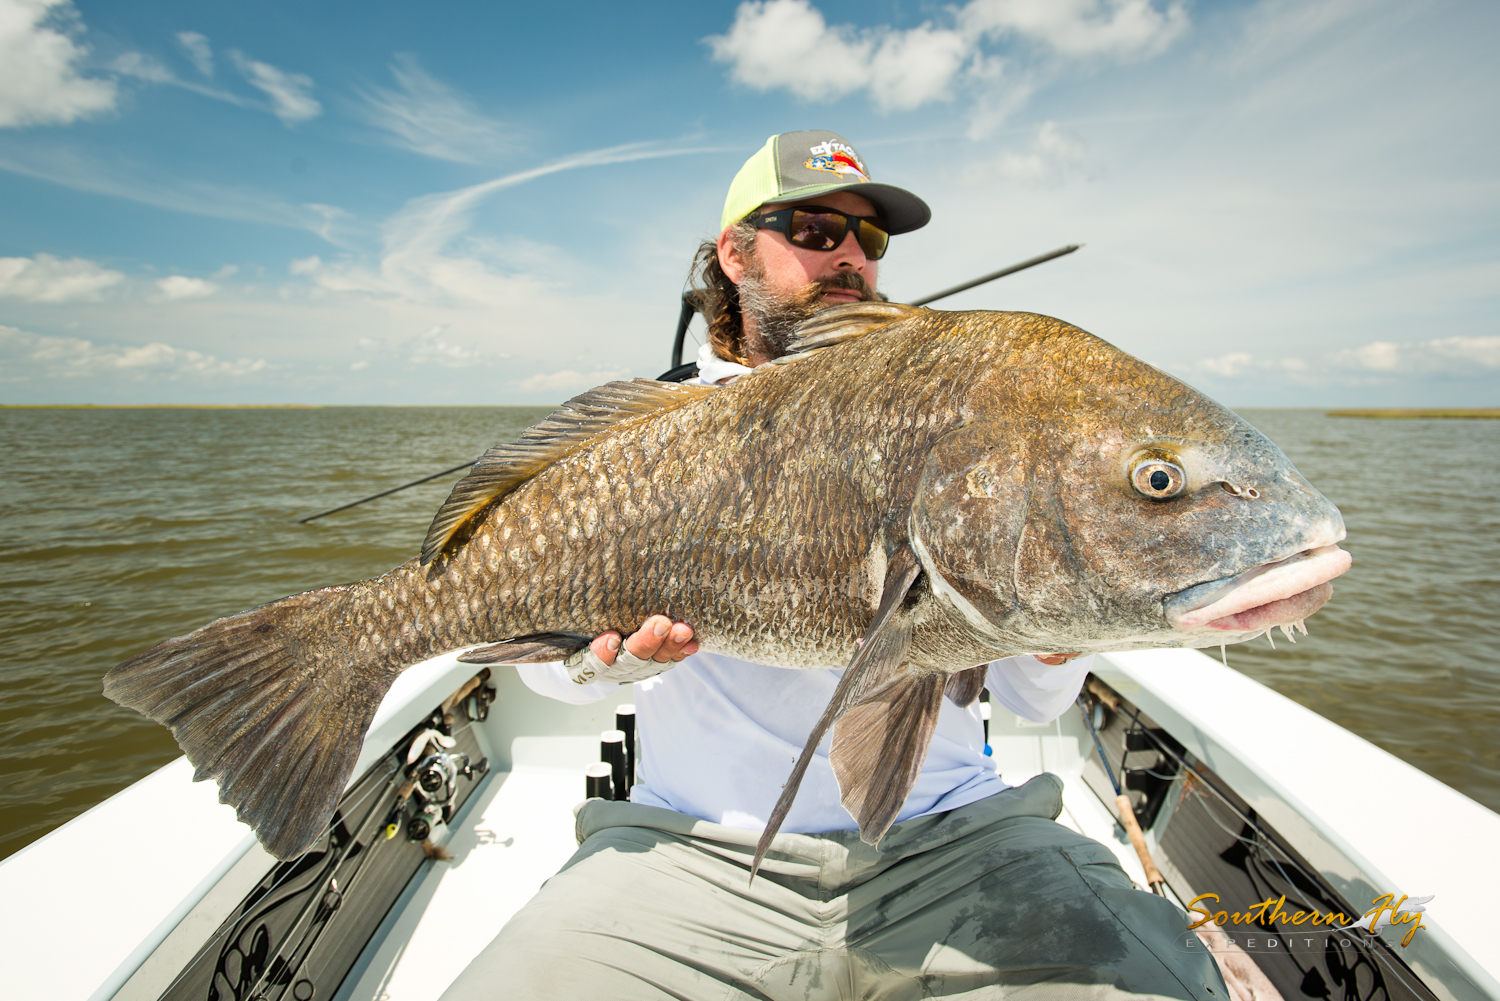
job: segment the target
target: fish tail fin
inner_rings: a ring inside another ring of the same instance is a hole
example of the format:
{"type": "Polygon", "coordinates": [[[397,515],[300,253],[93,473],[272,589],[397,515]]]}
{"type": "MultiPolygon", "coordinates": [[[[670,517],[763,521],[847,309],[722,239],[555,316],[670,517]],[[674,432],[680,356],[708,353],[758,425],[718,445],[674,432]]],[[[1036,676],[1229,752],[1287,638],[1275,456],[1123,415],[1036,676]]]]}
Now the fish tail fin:
{"type": "Polygon", "coordinates": [[[168,727],[195,769],[194,780],[217,779],[221,802],[234,807],[240,820],[251,826],[268,852],[283,860],[300,855],[320,837],[351,775],[376,709],[397,672],[374,670],[352,645],[340,650],[337,639],[348,602],[344,587],[306,592],[215,621],[187,635],[170,639],[119,664],[104,677],[105,696],[168,727]]]}
{"type": "Polygon", "coordinates": [[[897,817],[921,771],[939,717],[947,679],[939,674],[910,671],[866,700],[848,709],[834,726],[830,760],[839,786],[841,803],[859,825],[861,841],[876,846],[897,817]]]}

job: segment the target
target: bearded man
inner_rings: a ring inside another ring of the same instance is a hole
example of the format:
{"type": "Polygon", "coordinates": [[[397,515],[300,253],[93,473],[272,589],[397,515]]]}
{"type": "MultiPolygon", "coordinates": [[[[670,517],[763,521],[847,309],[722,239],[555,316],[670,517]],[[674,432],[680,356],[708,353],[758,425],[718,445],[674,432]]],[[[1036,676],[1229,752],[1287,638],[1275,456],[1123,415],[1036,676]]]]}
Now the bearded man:
{"type": "MultiPolygon", "coordinates": [[[[1044,773],[1013,789],[997,775],[985,747],[977,703],[965,710],[945,700],[924,766],[895,822],[876,847],[864,844],[843,806],[825,743],[815,757],[754,881],[749,878],[757,841],[793,763],[842,675],[841,664],[821,671],[774,668],[698,651],[689,626],[655,615],[627,640],[612,631],[597,638],[580,663],[518,666],[525,684],[547,696],[580,704],[614,696],[633,683],[640,745],[639,777],[627,802],[588,800],[577,811],[578,852],[511,921],[443,996],[450,1001],[479,999],[1008,998],[1019,992],[1046,998],[1166,997],[1229,1001],[1212,959],[1174,948],[1185,927],[1182,913],[1164,899],[1134,889],[1110,850],[1053,822],[1061,810],[1061,779],[1044,773]]],[[[699,358],[700,382],[726,382],[787,352],[798,324],[822,307],[877,297],[878,269],[890,236],[921,228],[931,216],[925,202],[901,188],[873,182],[853,145],[830,131],[774,135],[743,167],[730,187],[717,240],[704,243],[695,264],[697,294],[711,325],[699,358]]],[[[1013,657],[990,665],[985,686],[1003,706],[1032,721],[1052,721],[1074,704],[1090,659],[1013,657]]]]}

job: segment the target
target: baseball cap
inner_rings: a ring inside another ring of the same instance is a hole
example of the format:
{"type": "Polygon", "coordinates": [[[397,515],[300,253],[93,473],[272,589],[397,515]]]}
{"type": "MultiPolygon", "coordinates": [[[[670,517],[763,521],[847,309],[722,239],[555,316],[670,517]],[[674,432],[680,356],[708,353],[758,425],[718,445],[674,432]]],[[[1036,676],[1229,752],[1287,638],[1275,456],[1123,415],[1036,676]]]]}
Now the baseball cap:
{"type": "Polygon", "coordinates": [[[764,204],[802,201],[833,192],[852,189],[875,205],[891,235],[917,230],[929,222],[932,210],[921,198],[901,188],[872,181],[861,157],[844,137],[826,130],[805,130],[770,136],[763,147],[747,160],[730,185],[721,220],[721,230],[742,219],[764,204]]]}

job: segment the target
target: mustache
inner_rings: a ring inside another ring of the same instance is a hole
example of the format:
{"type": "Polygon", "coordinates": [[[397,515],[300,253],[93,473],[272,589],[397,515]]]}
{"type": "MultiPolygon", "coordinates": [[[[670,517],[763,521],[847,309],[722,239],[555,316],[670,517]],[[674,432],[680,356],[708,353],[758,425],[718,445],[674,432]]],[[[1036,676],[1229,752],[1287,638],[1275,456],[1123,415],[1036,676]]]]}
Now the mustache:
{"type": "Polygon", "coordinates": [[[797,327],[820,310],[829,307],[822,299],[830,290],[856,291],[861,301],[885,301],[885,297],[876,291],[857,271],[839,271],[813,281],[790,293],[776,293],[767,286],[763,265],[757,260],[753,260],[739,286],[740,305],[745,316],[753,318],[761,342],[770,357],[779,357],[787,353],[795,338],[797,327]]]}
{"type": "Polygon", "coordinates": [[[881,301],[885,298],[879,293],[856,271],[839,271],[826,278],[820,278],[812,283],[804,290],[804,294],[816,289],[815,295],[810,298],[820,297],[830,290],[843,290],[856,291],[860,296],[860,301],[881,301]]]}

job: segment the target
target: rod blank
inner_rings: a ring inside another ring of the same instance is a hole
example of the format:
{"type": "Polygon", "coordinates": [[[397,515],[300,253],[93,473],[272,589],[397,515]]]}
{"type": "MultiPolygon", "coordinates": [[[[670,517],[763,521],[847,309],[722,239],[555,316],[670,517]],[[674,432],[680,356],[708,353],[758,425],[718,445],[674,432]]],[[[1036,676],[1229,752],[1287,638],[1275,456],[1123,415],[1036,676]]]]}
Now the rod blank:
{"type": "Polygon", "coordinates": [[[1027,260],[1000,270],[911,302],[912,306],[922,306],[1010,274],[1018,272],[1051,260],[1072,253],[1081,248],[1082,244],[1067,246],[1027,260]]]}
{"type": "Polygon", "coordinates": [[[408,488],[473,466],[479,459],[472,460],[427,476],[351,502],[298,519],[299,523],[306,523],[323,517],[408,488]]]}

